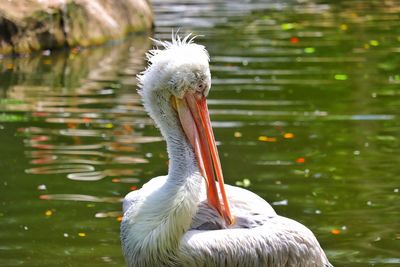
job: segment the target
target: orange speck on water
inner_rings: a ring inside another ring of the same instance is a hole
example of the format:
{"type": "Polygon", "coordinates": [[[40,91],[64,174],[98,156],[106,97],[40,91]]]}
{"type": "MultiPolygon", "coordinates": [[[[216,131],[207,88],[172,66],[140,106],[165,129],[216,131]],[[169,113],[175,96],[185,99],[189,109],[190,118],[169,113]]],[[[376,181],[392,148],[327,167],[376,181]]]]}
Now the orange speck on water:
{"type": "Polygon", "coordinates": [[[79,125],[76,123],[67,123],[67,127],[70,129],[74,129],[79,125]]]}
{"type": "Polygon", "coordinates": [[[294,44],[299,42],[299,38],[295,37],[291,37],[290,40],[290,42],[294,44]]]}
{"type": "Polygon", "coordinates": [[[121,222],[123,217],[122,216],[118,216],[117,219],[117,221],[121,222]]]}
{"type": "Polygon", "coordinates": [[[40,195],[39,198],[45,200],[47,200],[51,198],[47,195],[40,195]]]}
{"type": "Polygon", "coordinates": [[[52,145],[40,144],[34,144],[30,146],[34,148],[45,149],[51,149],[55,146],[52,145]]]}
{"type": "Polygon", "coordinates": [[[130,190],[133,191],[137,190],[137,186],[132,186],[131,185],[130,190]]]}
{"type": "Polygon", "coordinates": [[[129,125],[122,125],[122,126],[126,132],[130,133],[134,131],[134,129],[129,125]]]}
{"type": "Polygon", "coordinates": [[[79,53],[80,49],[79,47],[75,47],[71,49],[71,51],[74,55],[75,54],[79,53]]]}
{"type": "Polygon", "coordinates": [[[115,183],[117,183],[121,182],[121,180],[117,178],[113,178],[111,181],[115,183]]]}
{"type": "Polygon", "coordinates": [[[274,137],[260,136],[258,138],[259,141],[266,142],[276,142],[277,140],[278,139],[274,137]]]}
{"type": "Polygon", "coordinates": [[[297,158],[296,161],[298,163],[304,163],[305,162],[305,158],[301,157],[299,158],[297,158]]]}
{"type": "Polygon", "coordinates": [[[92,122],[92,119],[90,118],[85,117],[84,119],[83,117],[83,122],[88,123],[92,122]]]}
{"type": "Polygon", "coordinates": [[[47,117],[49,114],[46,112],[34,112],[31,114],[35,117],[47,117]]]}
{"type": "Polygon", "coordinates": [[[39,136],[35,136],[31,138],[31,141],[48,141],[49,139],[49,137],[48,136],[40,135],[39,136]]]}
{"type": "Polygon", "coordinates": [[[266,136],[259,136],[258,139],[260,141],[265,141],[269,138],[266,136]]]}
{"type": "Polygon", "coordinates": [[[342,232],[338,229],[332,229],[331,232],[331,234],[336,235],[338,235],[342,232]]]}
{"type": "Polygon", "coordinates": [[[284,133],[283,137],[286,139],[290,139],[294,138],[294,134],[292,133],[284,133]]]}

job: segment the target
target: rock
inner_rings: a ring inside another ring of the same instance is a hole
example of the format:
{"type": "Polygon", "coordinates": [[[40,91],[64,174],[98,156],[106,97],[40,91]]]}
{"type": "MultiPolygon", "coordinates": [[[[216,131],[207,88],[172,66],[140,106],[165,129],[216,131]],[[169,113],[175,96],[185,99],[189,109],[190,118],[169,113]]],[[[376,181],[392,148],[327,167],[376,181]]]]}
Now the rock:
{"type": "Polygon", "coordinates": [[[121,38],[130,32],[149,31],[153,25],[153,15],[148,0],[143,0],[0,0],[0,54],[25,54],[37,50],[68,46],[88,46],[101,44],[109,40],[121,38]]]}

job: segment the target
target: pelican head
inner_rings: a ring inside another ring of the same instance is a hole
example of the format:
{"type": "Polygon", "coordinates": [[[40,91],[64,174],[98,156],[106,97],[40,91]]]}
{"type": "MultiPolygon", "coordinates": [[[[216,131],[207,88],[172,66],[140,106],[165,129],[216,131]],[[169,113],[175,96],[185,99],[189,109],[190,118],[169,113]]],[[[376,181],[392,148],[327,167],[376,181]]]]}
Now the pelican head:
{"type": "Polygon", "coordinates": [[[147,90],[152,90],[163,91],[176,97],[182,99],[185,93],[191,90],[197,92],[199,92],[207,96],[211,86],[211,77],[209,67],[209,56],[204,46],[193,43],[194,37],[190,39],[190,33],[182,41],[178,36],[172,39],[172,42],[162,42],[154,39],[156,43],[164,48],[163,50],[155,49],[150,51],[147,55],[149,66],[143,74],[139,78],[142,88],[143,94],[147,90]]]}
{"type": "Polygon", "coordinates": [[[144,106],[147,111],[156,123],[165,138],[169,137],[165,131],[169,130],[178,124],[176,115],[171,106],[171,97],[178,99],[183,99],[186,93],[201,94],[206,97],[211,87],[211,76],[209,68],[209,56],[204,46],[193,43],[194,37],[190,39],[191,34],[182,39],[178,35],[173,37],[171,42],[154,40],[155,43],[164,49],[155,49],[148,52],[147,55],[149,66],[142,74],[138,76],[141,96],[144,106]]]}
{"type": "Polygon", "coordinates": [[[207,182],[208,203],[218,211],[228,224],[232,224],[233,220],[229,208],[229,204],[225,194],[222,172],[209,117],[206,99],[211,86],[211,76],[209,66],[209,56],[204,46],[193,43],[193,39],[190,34],[182,39],[178,36],[173,37],[171,42],[154,41],[164,49],[154,49],[147,54],[149,65],[143,73],[138,76],[139,80],[140,91],[145,109],[153,119],[168,143],[174,144],[173,146],[169,145],[168,150],[170,157],[173,157],[173,151],[177,144],[177,136],[184,135],[193,150],[198,167],[200,172],[207,182]],[[216,178],[218,180],[221,197],[220,199],[216,184],[216,178]]]}

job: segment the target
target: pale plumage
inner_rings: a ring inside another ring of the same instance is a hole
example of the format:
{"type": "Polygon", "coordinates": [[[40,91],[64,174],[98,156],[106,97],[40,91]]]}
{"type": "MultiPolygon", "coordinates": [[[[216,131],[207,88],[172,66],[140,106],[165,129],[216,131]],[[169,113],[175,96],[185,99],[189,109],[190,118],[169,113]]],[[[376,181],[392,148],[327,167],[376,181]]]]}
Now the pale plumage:
{"type": "Polygon", "coordinates": [[[217,266],[238,267],[255,266],[284,267],[299,266],[316,267],[331,266],[314,235],[304,226],[294,221],[277,215],[268,203],[253,193],[241,188],[223,185],[222,173],[218,167],[219,161],[209,123],[207,109],[204,105],[211,83],[208,61],[208,55],[203,46],[195,44],[187,36],[182,40],[176,37],[170,42],[157,42],[165,49],[151,51],[148,57],[150,64],[146,71],[140,76],[141,92],[145,108],[160,129],[167,142],[167,148],[170,160],[168,175],[154,178],[147,183],[139,190],[126,195],[123,206],[124,215],[121,227],[121,239],[125,258],[128,266],[217,266]],[[222,182],[217,191],[213,191],[214,175],[222,182]],[[221,200],[228,201],[220,204],[221,200]],[[214,167],[214,171],[207,168],[214,167]]]}

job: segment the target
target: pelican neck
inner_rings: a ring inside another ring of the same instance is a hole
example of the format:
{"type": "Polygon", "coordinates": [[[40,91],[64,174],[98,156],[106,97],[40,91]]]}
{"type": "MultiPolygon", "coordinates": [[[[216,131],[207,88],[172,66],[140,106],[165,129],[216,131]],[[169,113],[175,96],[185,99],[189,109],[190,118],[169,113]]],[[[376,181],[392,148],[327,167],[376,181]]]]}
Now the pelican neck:
{"type": "Polygon", "coordinates": [[[196,173],[200,173],[195,154],[191,145],[186,137],[183,133],[183,130],[179,129],[179,131],[174,131],[174,134],[170,134],[166,136],[167,150],[169,157],[168,178],[173,180],[177,182],[183,182],[187,180],[187,178],[192,177],[196,173]]]}

